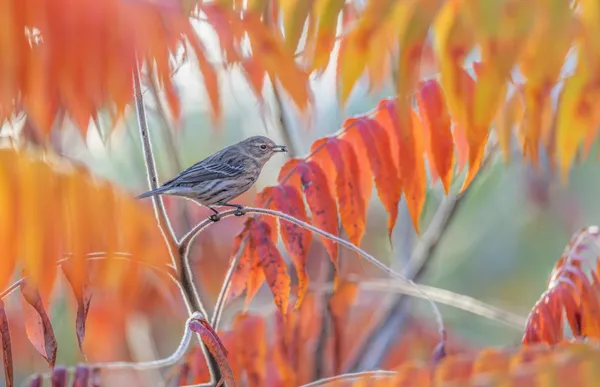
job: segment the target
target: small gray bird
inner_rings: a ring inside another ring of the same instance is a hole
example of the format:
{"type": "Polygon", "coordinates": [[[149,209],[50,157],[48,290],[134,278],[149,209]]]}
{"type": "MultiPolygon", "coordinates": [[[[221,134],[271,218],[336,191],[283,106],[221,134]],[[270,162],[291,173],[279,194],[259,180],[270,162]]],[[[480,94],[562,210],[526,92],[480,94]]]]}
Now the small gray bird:
{"type": "Polygon", "coordinates": [[[157,195],[170,195],[188,198],[198,202],[212,210],[215,214],[211,215],[211,220],[219,221],[219,213],[213,206],[225,206],[237,208],[236,215],[242,215],[243,205],[228,203],[248,190],[257,180],[265,163],[277,152],[287,152],[287,148],[281,145],[277,145],[269,138],[262,136],[253,136],[223,149],[211,155],[183,171],[176,177],[164,183],[161,187],[139,195],[139,199],[157,195]]]}

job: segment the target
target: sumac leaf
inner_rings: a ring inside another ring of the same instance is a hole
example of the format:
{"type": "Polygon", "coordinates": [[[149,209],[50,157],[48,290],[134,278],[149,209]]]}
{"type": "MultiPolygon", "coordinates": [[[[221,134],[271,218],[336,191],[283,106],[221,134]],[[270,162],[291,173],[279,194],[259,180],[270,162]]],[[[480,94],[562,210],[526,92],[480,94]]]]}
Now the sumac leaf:
{"type": "Polygon", "coordinates": [[[344,347],[343,338],[348,336],[345,333],[345,327],[347,326],[348,314],[355,301],[358,291],[358,284],[354,283],[355,282],[344,281],[339,286],[331,298],[329,299],[328,306],[331,316],[333,328],[334,346],[334,372],[337,374],[341,373],[341,363],[343,356],[344,347]]]}
{"type": "Polygon", "coordinates": [[[268,223],[259,220],[254,222],[250,226],[250,237],[256,249],[256,254],[260,269],[264,275],[273,295],[275,304],[283,315],[287,314],[290,290],[290,280],[285,262],[275,244],[271,229],[268,223]]]}
{"type": "Polygon", "coordinates": [[[66,387],[67,385],[67,375],[66,370],[63,366],[59,366],[55,368],[54,367],[51,378],[52,387],[66,387]]]}
{"type": "MultiPolygon", "coordinates": [[[[313,237],[312,232],[293,223],[280,219],[279,221],[280,225],[282,240],[287,251],[290,255],[296,269],[298,279],[297,300],[295,306],[295,310],[299,307],[307,290],[309,281],[306,269],[306,262],[309,250],[313,237]]],[[[271,208],[290,215],[297,219],[307,222],[310,222],[306,213],[304,203],[300,194],[294,187],[287,185],[279,185],[271,188],[271,193],[272,201],[271,208]]]]}
{"type": "Polygon", "coordinates": [[[46,359],[50,367],[53,367],[55,363],[57,350],[57,343],[51,322],[46,311],[39,292],[36,287],[28,282],[28,280],[24,280],[20,286],[23,301],[23,309],[25,316],[26,332],[29,340],[40,355],[46,359]]]}
{"type": "Polygon", "coordinates": [[[85,365],[78,365],[76,368],[72,387],[87,387],[89,382],[90,376],[90,372],[89,368],[85,365]]]}
{"type": "MultiPolygon", "coordinates": [[[[327,178],[320,167],[315,162],[309,161],[299,162],[296,170],[300,177],[303,191],[311,211],[312,219],[315,226],[337,237],[338,235],[337,205],[329,189],[327,178]]],[[[337,273],[338,269],[338,244],[322,235],[321,239],[327,250],[337,273]]]]}
{"type": "Polygon", "coordinates": [[[83,349],[83,342],[85,334],[86,321],[91,301],[92,294],[87,281],[82,283],[78,287],[76,282],[72,280],[73,274],[73,270],[69,262],[66,262],[61,265],[64,274],[70,284],[75,296],[77,302],[76,327],[76,333],[80,350],[83,356],[85,357],[85,353],[83,349]]]}
{"type": "Polygon", "coordinates": [[[6,387],[11,387],[14,385],[13,372],[13,364],[11,342],[10,332],[7,317],[4,306],[4,302],[0,299],[0,338],[2,342],[3,363],[4,367],[6,387]]]}

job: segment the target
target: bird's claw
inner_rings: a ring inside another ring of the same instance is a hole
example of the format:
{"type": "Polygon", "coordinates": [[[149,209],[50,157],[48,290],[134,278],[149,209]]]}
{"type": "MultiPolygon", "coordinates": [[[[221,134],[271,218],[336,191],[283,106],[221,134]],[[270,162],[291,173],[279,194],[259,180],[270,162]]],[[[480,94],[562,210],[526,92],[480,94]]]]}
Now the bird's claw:
{"type": "Polygon", "coordinates": [[[237,216],[242,216],[246,213],[245,212],[243,208],[238,208],[234,211],[234,215],[237,216]]]}
{"type": "Polygon", "coordinates": [[[221,218],[220,215],[216,214],[213,214],[209,216],[209,219],[214,222],[218,222],[221,218]]]}

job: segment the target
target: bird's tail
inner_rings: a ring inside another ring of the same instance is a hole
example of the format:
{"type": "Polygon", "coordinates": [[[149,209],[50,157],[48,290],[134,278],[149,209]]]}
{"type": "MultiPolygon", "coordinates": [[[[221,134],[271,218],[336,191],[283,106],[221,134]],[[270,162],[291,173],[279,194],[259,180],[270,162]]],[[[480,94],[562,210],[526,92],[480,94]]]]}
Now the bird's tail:
{"type": "Polygon", "coordinates": [[[141,199],[153,196],[159,195],[166,192],[169,188],[163,186],[147,192],[141,194],[135,197],[138,199],[141,199]]]}

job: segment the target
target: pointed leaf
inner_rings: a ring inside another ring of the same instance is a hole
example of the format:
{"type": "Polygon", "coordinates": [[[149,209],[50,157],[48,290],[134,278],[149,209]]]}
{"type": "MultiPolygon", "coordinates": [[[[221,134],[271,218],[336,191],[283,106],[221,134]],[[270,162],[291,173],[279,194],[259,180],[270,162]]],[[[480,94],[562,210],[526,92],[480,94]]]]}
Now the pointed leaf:
{"type": "Polygon", "coordinates": [[[39,293],[35,286],[27,279],[22,282],[20,286],[23,301],[23,309],[25,314],[26,332],[29,340],[40,355],[46,359],[50,367],[53,367],[55,363],[57,350],[57,343],[51,323],[39,293]]]}
{"type": "Polygon", "coordinates": [[[433,80],[429,80],[422,83],[418,90],[417,101],[426,143],[428,157],[431,169],[436,171],[442,182],[446,194],[448,195],[453,176],[454,156],[454,147],[451,126],[451,119],[446,107],[443,91],[437,81],[433,80]]]}
{"type": "Polygon", "coordinates": [[[501,108],[494,120],[494,128],[496,132],[500,149],[502,150],[504,162],[508,163],[510,159],[512,134],[519,129],[523,119],[524,107],[521,93],[517,88],[501,108]]]}
{"type": "Polygon", "coordinates": [[[318,20],[316,36],[310,40],[310,50],[313,54],[313,60],[311,68],[312,71],[321,72],[325,71],[329,63],[331,55],[336,39],[336,33],[339,15],[343,8],[344,4],[344,0],[315,0],[314,11],[315,19],[318,20]]]}
{"type": "Polygon", "coordinates": [[[61,265],[64,274],[70,284],[75,296],[77,302],[76,327],[76,331],[79,347],[81,352],[85,358],[85,353],[83,349],[83,342],[85,335],[85,325],[91,301],[92,293],[87,281],[78,286],[76,282],[73,279],[73,270],[71,262],[66,262],[61,265]]]}
{"type": "MultiPolygon", "coordinates": [[[[296,167],[296,171],[300,177],[302,188],[312,215],[313,224],[317,227],[335,236],[338,236],[338,230],[337,207],[335,200],[329,190],[327,179],[321,168],[314,161],[300,161],[296,167]]],[[[326,248],[337,273],[338,265],[338,246],[334,241],[322,236],[321,239],[326,248]]]]}
{"type": "Polygon", "coordinates": [[[346,338],[345,329],[348,323],[348,314],[357,297],[358,289],[358,285],[353,282],[345,281],[340,284],[338,288],[328,301],[328,307],[331,314],[333,328],[335,360],[334,371],[337,374],[341,373],[341,362],[343,351],[349,349],[344,346],[343,339],[345,336],[346,338]]]}
{"type": "Polygon", "coordinates": [[[3,360],[5,377],[6,387],[14,387],[13,370],[13,365],[12,352],[10,332],[8,322],[3,300],[0,300],[0,339],[2,343],[3,360]]]}
{"type": "Polygon", "coordinates": [[[233,242],[232,254],[230,260],[233,261],[237,254],[241,254],[236,267],[232,276],[228,299],[231,300],[240,296],[246,288],[246,285],[252,263],[253,251],[253,246],[249,237],[248,238],[249,224],[250,221],[246,221],[244,228],[235,238],[233,242]],[[241,248],[245,249],[240,253],[241,248]]]}
{"type": "Polygon", "coordinates": [[[3,289],[7,286],[9,281],[15,270],[15,262],[17,246],[16,240],[18,231],[17,222],[21,217],[19,213],[20,203],[20,196],[17,191],[19,187],[15,184],[18,162],[16,153],[6,150],[0,150],[0,215],[0,244],[4,252],[4,258],[0,260],[0,288],[3,289]]]}
{"type": "Polygon", "coordinates": [[[361,142],[350,140],[355,150],[361,147],[365,147],[377,189],[378,195],[385,208],[388,213],[388,237],[390,238],[397,219],[398,207],[402,191],[402,182],[399,177],[390,152],[390,140],[386,130],[373,120],[365,118],[361,118],[356,120],[352,119],[347,121],[348,126],[353,125],[352,129],[347,130],[350,136],[352,131],[360,136],[361,142]]]}
{"type": "Polygon", "coordinates": [[[264,271],[264,276],[273,294],[275,304],[283,315],[287,313],[290,290],[290,278],[288,274],[286,265],[274,242],[272,231],[268,223],[259,220],[250,224],[250,237],[253,243],[256,247],[256,254],[258,258],[260,268],[264,271]]]}
{"type": "MultiPolygon", "coordinates": [[[[295,266],[298,278],[297,300],[294,309],[298,309],[302,302],[307,289],[309,280],[306,271],[306,262],[309,250],[313,237],[311,232],[295,224],[280,219],[279,221],[283,243],[291,258],[295,266]]],[[[283,212],[292,216],[297,219],[310,223],[310,219],[307,216],[304,203],[300,194],[296,189],[288,185],[281,185],[273,187],[271,193],[273,200],[270,208],[283,212]]]]}

